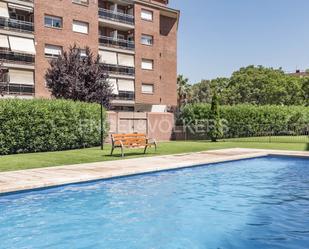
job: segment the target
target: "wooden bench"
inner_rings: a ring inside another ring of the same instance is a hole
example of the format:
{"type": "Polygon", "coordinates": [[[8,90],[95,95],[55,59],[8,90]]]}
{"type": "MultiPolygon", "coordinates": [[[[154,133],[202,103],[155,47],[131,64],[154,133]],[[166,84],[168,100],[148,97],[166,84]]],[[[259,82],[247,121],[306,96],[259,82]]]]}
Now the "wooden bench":
{"type": "Polygon", "coordinates": [[[123,158],[124,156],[124,148],[144,148],[144,155],[146,152],[147,148],[154,146],[156,152],[157,148],[157,143],[155,139],[148,139],[146,135],[144,134],[112,134],[111,137],[112,144],[111,155],[113,155],[114,149],[117,148],[121,148],[121,154],[123,158]]]}

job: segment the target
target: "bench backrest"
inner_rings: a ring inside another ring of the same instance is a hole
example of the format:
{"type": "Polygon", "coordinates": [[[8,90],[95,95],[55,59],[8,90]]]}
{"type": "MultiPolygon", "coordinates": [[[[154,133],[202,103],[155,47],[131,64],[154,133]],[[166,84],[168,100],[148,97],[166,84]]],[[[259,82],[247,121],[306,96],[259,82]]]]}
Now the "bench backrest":
{"type": "Polygon", "coordinates": [[[112,134],[111,136],[113,144],[117,146],[121,145],[121,143],[125,146],[133,147],[144,146],[147,144],[147,138],[146,134],[112,134]]]}

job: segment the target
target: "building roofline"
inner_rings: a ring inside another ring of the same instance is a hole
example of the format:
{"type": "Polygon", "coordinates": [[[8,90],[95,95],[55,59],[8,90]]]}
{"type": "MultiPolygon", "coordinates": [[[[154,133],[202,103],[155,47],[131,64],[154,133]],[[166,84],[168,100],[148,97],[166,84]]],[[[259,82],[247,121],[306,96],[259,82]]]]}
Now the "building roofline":
{"type": "Polygon", "coordinates": [[[140,3],[146,5],[148,5],[155,8],[161,9],[167,11],[172,12],[176,14],[179,14],[180,12],[179,10],[171,8],[167,6],[165,6],[158,4],[152,3],[145,0],[135,0],[134,2],[140,3]]]}
{"type": "Polygon", "coordinates": [[[162,10],[162,12],[168,12],[175,15],[174,17],[177,19],[177,30],[178,30],[180,15],[180,10],[174,9],[167,6],[165,6],[158,4],[152,3],[145,0],[136,0],[133,2],[138,3],[155,8],[162,10]]]}

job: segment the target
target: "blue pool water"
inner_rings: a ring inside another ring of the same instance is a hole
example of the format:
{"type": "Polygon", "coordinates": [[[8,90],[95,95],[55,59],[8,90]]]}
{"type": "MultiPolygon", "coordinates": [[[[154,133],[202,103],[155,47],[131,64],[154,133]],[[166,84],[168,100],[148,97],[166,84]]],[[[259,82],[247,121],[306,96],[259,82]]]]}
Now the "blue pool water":
{"type": "Polygon", "coordinates": [[[304,159],[272,157],[254,159],[217,164],[201,167],[114,179],[90,183],[65,186],[50,189],[0,196],[0,248],[11,249],[147,249],[263,249],[272,248],[309,249],[309,161],[304,159]]]}

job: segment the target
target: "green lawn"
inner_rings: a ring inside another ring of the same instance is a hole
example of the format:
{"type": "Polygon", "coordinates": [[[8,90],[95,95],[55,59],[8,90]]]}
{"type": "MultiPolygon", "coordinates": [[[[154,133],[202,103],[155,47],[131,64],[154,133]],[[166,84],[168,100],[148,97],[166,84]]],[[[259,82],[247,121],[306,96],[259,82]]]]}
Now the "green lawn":
{"type": "MultiPolygon", "coordinates": [[[[115,160],[120,160],[122,159],[119,154],[120,150],[115,151],[116,155],[112,157],[109,155],[110,149],[110,145],[106,145],[104,151],[102,151],[98,148],[94,148],[68,151],[39,153],[23,154],[4,156],[0,156],[0,171],[8,171],[26,169],[35,168],[56,166],[72,164],[86,163],[95,162],[115,160]]],[[[277,141],[275,143],[259,142],[241,142],[229,141],[214,143],[206,141],[190,141],[186,142],[170,142],[160,143],[157,151],[155,154],[154,149],[150,149],[146,155],[142,155],[142,149],[132,150],[126,150],[127,155],[125,159],[148,156],[163,155],[211,150],[229,148],[253,148],[268,149],[291,150],[296,150],[301,151],[308,150],[308,144],[304,143],[297,143],[293,142],[289,143],[277,141]]]]}

